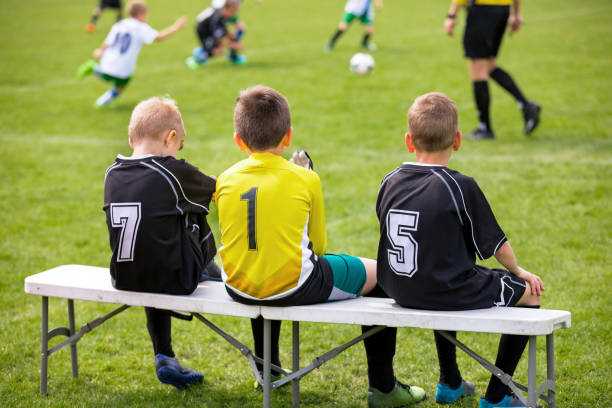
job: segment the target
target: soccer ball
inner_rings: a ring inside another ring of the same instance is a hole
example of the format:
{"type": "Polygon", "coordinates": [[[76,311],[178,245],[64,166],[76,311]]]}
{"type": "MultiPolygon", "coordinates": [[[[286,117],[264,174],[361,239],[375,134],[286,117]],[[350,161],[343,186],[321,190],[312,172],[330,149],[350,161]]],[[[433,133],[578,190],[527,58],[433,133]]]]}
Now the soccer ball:
{"type": "Polygon", "coordinates": [[[375,61],[371,55],[363,53],[354,54],[350,60],[350,70],[357,75],[365,75],[371,72],[375,65],[375,61]]]}

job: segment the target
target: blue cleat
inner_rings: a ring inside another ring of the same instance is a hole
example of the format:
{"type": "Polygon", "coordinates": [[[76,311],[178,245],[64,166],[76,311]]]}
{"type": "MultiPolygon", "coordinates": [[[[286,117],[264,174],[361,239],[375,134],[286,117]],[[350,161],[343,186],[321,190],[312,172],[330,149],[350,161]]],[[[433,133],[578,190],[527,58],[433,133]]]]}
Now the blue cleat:
{"type": "MultiPolygon", "coordinates": [[[[504,396],[502,400],[496,403],[492,403],[488,402],[485,398],[481,398],[479,408],[513,408],[520,407],[527,408],[519,399],[514,396],[508,394],[504,396]]],[[[536,408],[541,408],[540,404],[536,404],[536,408]]]]}
{"type": "Polygon", "coordinates": [[[183,389],[192,384],[203,382],[203,374],[183,366],[179,363],[177,359],[161,354],[157,354],[155,357],[155,367],[157,376],[161,383],[172,385],[178,389],[183,389]]]}
{"type": "Polygon", "coordinates": [[[232,65],[244,65],[247,63],[247,59],[246,56],[242,55],[237,55],[233,57],[231,55],[229,58],[232,65]]]}
{"type": "Polygon", "coordinates": [[[456,401],[465,396],[473,395],[475,390],[474,384],[468,381],[462,380],[461,385],[455,389],[453,389],[449,386],[444,384],[438,384],[435,396],[436,403],[451,403],[456,401]]]}

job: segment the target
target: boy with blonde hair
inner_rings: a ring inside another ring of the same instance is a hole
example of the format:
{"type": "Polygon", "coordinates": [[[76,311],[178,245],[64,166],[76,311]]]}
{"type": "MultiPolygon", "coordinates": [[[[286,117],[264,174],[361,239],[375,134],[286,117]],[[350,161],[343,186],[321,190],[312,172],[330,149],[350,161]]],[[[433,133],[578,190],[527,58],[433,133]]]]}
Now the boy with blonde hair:
{"type": "Polygon", "coordinates": [[[127,10],[129,17],[114,24],[100,48],[94,50],[93,55],[95,59],[100,59],[99,64],[94,60],[89,60],[80,66],[77,72],[77,77],[81,79],[93,72],[104,81],[114,83],[111,88],[97,99],[94,106],[99,107],[107,106],[110,102],[118,97],[130,81],[136,66],[138,55],[143,45],[163,40],[174,34],[185,25],[186,21],[185,17],[181,17],[172,25],[159,32],[151,27],[146,22],[148,15],[148,7],[143,1],[135,0],[128,3],[127,10]]]}
{"type": "MultiPolygon", "coordinates": [[[[240,149],[250,156],[220,174],[217,184],[217,200],[222,245],[220,252],[227,291],[236,300],[243,303],[273,306],[304,305],[353,298],[369,292],[375,285],[376,264],[374,260],[345,255],[326,254],[327,241],[321,180],[314,171],[299,166],[283,158],[282,154],[291,143],[293,135],[289,105],[285,97],[273,89],[263,86],[256,86],[241,92],[234,109],[235,142],[240,149]]],[[[263,319],[253,319],[252,324],[256,355],[263,358],[263,319]]],[[[280,328],[280,320],[272,323],[272,364],[280,368],[278,344],[280,328]]]]}
{"type": "MultiPolygon", "coordinates": [[[[499,226],[487,201],[474,179],[447,167],[450,157],[461,145],[462,133],[458,128],[457,109],[454,102],[441,93],[430,93],[417,98],[408,113],[408,131],[404,138],[409,151],[416,154],[416,162],[403,164],[383,178],[379,191],[376,209],[380,224],[380,237],[378,255],[378,283],[388,296],[404,307],[434,310],[462,310],[511,306],[539,308],[544,287],[540,278],[520,267],[505,234],[499,226]],[[505,269],[491,269],[475,263],[476,254],[481,260],[493,256],[505,269]]],[[[438,333],[434,332],[440,367],[440,378],[435,397],[438,403],[449,403],[474,392],[474,385],[462,378],[456,362],[455,346],[438,333]]],[[[369,358],[377,358],[382,368],[372,375],[384,376],[391,366],[395,344],[395,329],[388,328],[364,341],[369,358]]],[[[512,376],[527,342],[527,336],[502,335],[495,365],[512,376]]],[[[520,402],[498,378],[492,375],[486,394],[480,401],[480,408],[521,406],[520,402]]]]}
{"type": "MultiPolygon", "coordinates": [[[[121,290],[186,295],[195,291],[205,266],[211,263],[216,251],[214,239],[206,219],[208,208],[214,194],[216,181],[185,161],[176,159],[177,152],[182,149],[185,133],[182,119],[175,101],[164,97],[154,97],[141,102],[134,108],[129,126],[129,144],[133,151],[130,157],[119,155],[107,171],[104,183],[104,206],[112,253],[110,268],[113,287],[121,290]]],[[[171,311],[145,307],[147,326],[153,343],[156,373],[161,382],[180,388],[202,381],[204,375],[179,364],[171,346],[171,311]]]]}

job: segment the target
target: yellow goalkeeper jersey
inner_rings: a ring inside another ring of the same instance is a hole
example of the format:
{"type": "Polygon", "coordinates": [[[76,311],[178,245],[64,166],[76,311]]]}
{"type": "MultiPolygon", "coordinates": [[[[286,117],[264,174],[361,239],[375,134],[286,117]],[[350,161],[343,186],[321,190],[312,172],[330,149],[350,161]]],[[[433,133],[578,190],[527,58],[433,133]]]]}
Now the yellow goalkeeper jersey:
{"type": "Polygon", "coordinates": [[[298,166],[277,155],[269,153],[253,153],[246,159],[236,164],[221,174],[217,180],[216,202],[218,207],[222,246],[219,250],[226,278],[225,283],[244,297],[262,300],[278,299],[293,293],[306,281],[312,272],[317,258],[326,252],[326,237],[323,199],[320,179],[316,173],[298,166]]]}
{"type": "MultiPolygon", "coordinates": [[[[475,0],[474,3],[476,5],[510,5],[515,1],[513,0],[475,0]]],[[[454,3],[464,6],[472,2],[469,0],[453,0],[454,3]]]]}

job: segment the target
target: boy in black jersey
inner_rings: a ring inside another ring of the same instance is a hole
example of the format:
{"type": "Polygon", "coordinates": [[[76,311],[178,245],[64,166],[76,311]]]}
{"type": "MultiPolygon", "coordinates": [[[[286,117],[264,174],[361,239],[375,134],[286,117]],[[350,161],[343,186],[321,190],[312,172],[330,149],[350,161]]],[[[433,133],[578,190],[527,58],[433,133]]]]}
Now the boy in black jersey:
{"type": "MultiPolygon", "coordinates": [[[[129,144],[133,150],[132,157],[119,156],[107,170],[104,185],[104,207],[112,252],[110,271],[113,285],[116,289],[182,295],[191,294],[196,288],[205,266],[211,263],[216,251],[214,239],[206,219],[210,202],[214,194],[216,181],[185,161],[175,159],[177,152],[182,149],[185,132],[181,115],[174,101],[167,98],[154,97],[140,103],[134,108],[129,125],[129,144]]],[[[179,364],[171,345],[171,311],[146,307],[147,326],[153,343],[156,372],[160,381],[181,388],[202,381],[204,375],[179,364]]]]}
{"type": "MultiPolygon", "coordinates": [[[[453,151],[460,148],[462,134],[457,127],[457,108],[452,100],[440,93],[430,93],[417,98],[408,113],[409,130],[405,137],[408,150],[416,155],[417,163],[405,163],[383,178],[379,191],[376,210],[380,223],[380,237],[377,261],[377,277],[379,286],[402,306],[429,310],[460,310],[510,306],[539,307],[543,285],[540,278],[518,266],[514,254],[487,201],[474,179],[446,167],[453,151]],[[486,259],[493,255],[507,270],[486,268],[475,263],[475,254],[481,259],[486,259]]],[[[455,346],[434,331],[440,366],[440,379],[436,394],[436,402],[452,402],[475,391],[472,383],[463,380],[456,363],[455,346]]],[[[369,360],[376,362],[370,365],[369,375],[391,381],[393,375],[392,362],[395,345],[395,329],[388,328],[364,341],[369,360]]],[[[527,341],[527,336],[502,335],[495,365],[512,376],[527,341]]],[[[518,401],[500,380],[492,375],[485,397],[480,400],[480,407],[514,406],[518,401]]]]}
{"type": "Polygon", "coordinates": [[[197,21],[196,32],[202,47],[195,47],[192,54],[185,60],[188,67],[195,70],[200,66],[206,64],[209,58],[221,54],[226,46],[230,51],[229,58],[231,63],[235,65],[242,65],[246,63],[246,58],[237,52],[245,47],[240,41],[240,36],[242,35],[241,26],[237,26],[237,31],[233,32],[229,31],[226,26],[228,22],[236,22],[235,18],[240,8],[241,3],[240,0],[225,0],[221,2],[213,2],[213,6],[207,8],[197,16],[197,21]]]}

